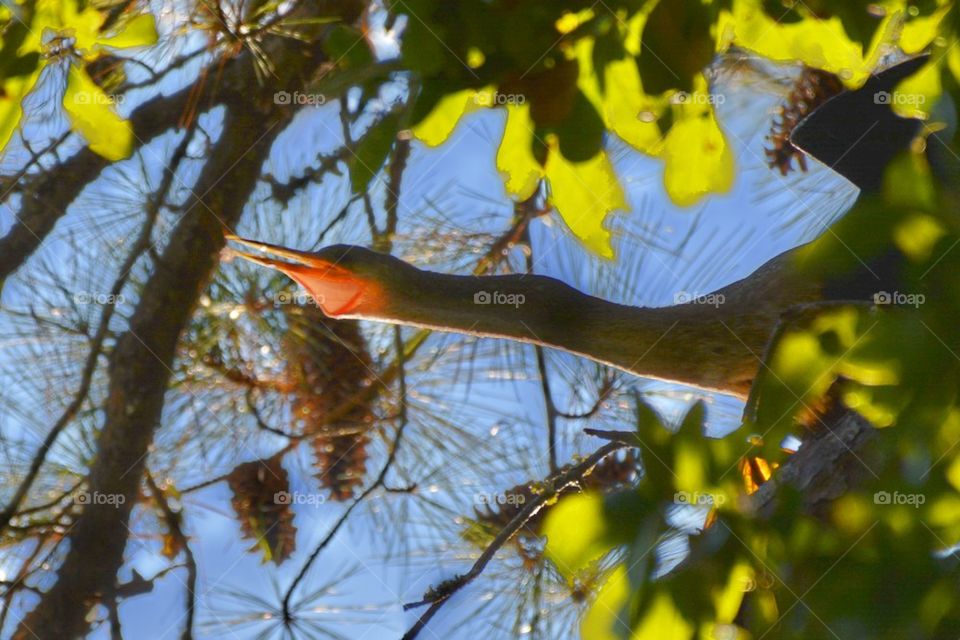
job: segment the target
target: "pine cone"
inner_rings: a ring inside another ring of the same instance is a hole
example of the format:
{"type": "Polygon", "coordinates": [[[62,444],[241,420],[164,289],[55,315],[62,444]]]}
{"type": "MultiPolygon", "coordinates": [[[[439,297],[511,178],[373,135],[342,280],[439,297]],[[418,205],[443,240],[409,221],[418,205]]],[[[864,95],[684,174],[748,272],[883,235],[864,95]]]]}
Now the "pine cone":
{"type": "Polygon", "coordinates": [[[288,372],[294,387],[293,407],[295,424],[303,433],[316,434],[312,441],[318,465],[318,480],[330,491],[332,499],[340,501],[349,499],[363,480],[366,471],[368,431],[373,418],[370,397],[362,393],[369,383],[373,364],[357,321],[329,319],[313,304],[293,308],[288,314],[290,329],[287,341],[288,355],[288,372]]]}
{"type": "Polygon", "coordinates": [[[257,460],[239,465],[229,474],[227,481],[233,495],[231,501],[241,526],[241,537],[255,541],[251,551],[259,549],[263,552],[264,561],[271,560],[278,565],[291,555],[296,545],[296,528],[293,523],[294,513],[291,507],[291,498],[288,475],[281,463],[281,457],[275,456],[268,459],[257,460]]]}
{"type": "Polygon", "coordinates": [[[843,84],[835,74],[811,67],[804,67],[785,103],[780,107],[778,115],[774,120],[771,130],[767,137],[773,147],[765,149],[770,168],[779,168],[782,175],[786,176],[793,168],[793,161],[795,158],[801,171],[807,171],[806,158],[805,154],[794,146],[790,139],[793,130],[801,120],[826,101],[843,90],[843,84]]]}

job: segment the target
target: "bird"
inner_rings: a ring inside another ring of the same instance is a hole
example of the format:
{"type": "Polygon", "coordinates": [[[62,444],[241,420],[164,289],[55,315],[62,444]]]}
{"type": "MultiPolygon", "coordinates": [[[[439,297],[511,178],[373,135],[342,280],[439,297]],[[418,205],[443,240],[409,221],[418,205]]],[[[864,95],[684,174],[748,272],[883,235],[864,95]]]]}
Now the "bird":
{"type": "MultiPolygon", "coordinates": [[[[529,274],[471,276],[438,273],[418,268],[398,258],[355,245],[331,245],[310,253],[228,234],[226,239],[256,252],[229,247],[228,254],[286,274],[312,295],[325,314],[331,318],[367,320],[535,344],[576,354],[635,375],[672,382],[747,399],[772,335],[789,310],[828,300],[868,300],[878,289],[877,272],[866,265],[867,271],[837,278],[815,278],[799,267],[810,246],[802,245],[772,258],[748,276],[715,291],[711,298],[723,304],[702,304],[700,300],[654,308],[622,305],[589,295],[549,276],[529,274]]],[[[925,63],[925,56],[904,61],[870,78],[862,88],[843,92],[826,101],[797,124],[791,139],[801,151],[835,169],[867,194],[879,190],[886,165],[921,132],[921,121],[896,116],[887,102],[875,100],[876,93],[890,90],[925,63]]]]}

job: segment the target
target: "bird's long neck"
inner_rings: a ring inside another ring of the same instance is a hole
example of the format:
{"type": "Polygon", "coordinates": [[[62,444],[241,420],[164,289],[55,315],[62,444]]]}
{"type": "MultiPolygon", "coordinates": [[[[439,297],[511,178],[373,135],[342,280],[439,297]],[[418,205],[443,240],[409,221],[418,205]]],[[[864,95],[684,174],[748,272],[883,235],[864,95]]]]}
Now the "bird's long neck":
{"type": "Polygon", "coordinates": [[[446,275],[420,270],[398,261],[388,281],[380,282],[384,304],[375,309],[360,309],[345,316],[426,328],[533,343],[565,350],[636,374],[744,396],[758,368],[765,345],[783,311],[817,294],[792,284],[782,255],[745,279],[694,303],[660,308],[641,308],[615,304],[583,293],[550,277],[527,275],[481,277],[446,275]]]}

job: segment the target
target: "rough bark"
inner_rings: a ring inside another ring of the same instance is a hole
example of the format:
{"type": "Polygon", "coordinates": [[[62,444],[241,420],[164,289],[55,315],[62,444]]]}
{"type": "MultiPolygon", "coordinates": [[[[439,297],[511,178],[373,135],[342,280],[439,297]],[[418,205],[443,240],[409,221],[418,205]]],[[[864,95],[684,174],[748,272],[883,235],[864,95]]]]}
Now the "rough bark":
{"type": "Polygon", "coordinates": [[[775,512],[778,498],[787,486],[801,493],[804,510],[812,514],[823,514],[832,502],[850,490],[861,486],[874,473],[872,469],[879,467],[870,445],[880,434],[865,418],[851,410],[838,410],[825,417],[822,428],[810,434],[796,453],[788,458],[772,478],[750,497],[752,507],[760,516],[768,516],[775,512]]]}

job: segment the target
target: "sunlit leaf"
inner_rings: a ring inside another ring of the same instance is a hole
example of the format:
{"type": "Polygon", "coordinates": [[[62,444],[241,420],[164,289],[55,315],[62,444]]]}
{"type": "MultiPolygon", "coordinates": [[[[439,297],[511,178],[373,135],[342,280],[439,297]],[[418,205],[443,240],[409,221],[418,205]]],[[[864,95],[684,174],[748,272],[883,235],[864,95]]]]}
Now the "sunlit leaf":
{"type": "Polygon", "coordinates": [[[687,620],[675,603],[671,594],[666,589],[658,589],[653,596],[644,616],[635,627],[630,640],[660,640],[667,638],[674,640],[682,640],[693,637],[695,628],[691,621],[687,620]]]}
{"type": "Polygon", "coordinates": [[[529,105],[508,105],[506,127],[497,153],[496,164],[503,178],[507,192],[521,200],[525,200],[532,196],[543,173],[543,169],[534,156],[532,150],[532,142],[534,134],[534,126],[529,114],[529,105]]]}
{"type": "Polygon", "coordinates": [[[144,14],[122,23],[122,29],[111,35],[99,38],[99,44],[121,49],[153,45],[157,42],[158,36],[154,19],[152,15],[144,14]]]}
{"type": "Polygon", "coordinates": [[[755,574],[753,567],[747,561],[740,561],[735,564],[731,570],[726,584],[713,595],[716,614],[716,622],[723,624],[729,624],[733,622],[739,612],[745,593],[753,582],[755,574]]]}
{"type": "MultiPolygon", "coordinates": [[[[762,0],[733,0],[732,11],[720,20],[718,28],[727,41],[752,50],[773,60],[797,61],[835,73],[851,86],[860,85],[870,73],[879,54],[879,36],[865,55],[862,44],[850,39],[840,18],[835,16],[827,19],[808,18],[794,22],[777,21],[762,10],[762,0]]],[[[889,24],[894,19],[892,15],[887,17],[878,31],[888,38],[889,24]]]]}
{"type": "Polygon", "coordinates": [[[660,101],[646,96],[641,87],[637,65],[632,57],[626,57],[607,65],[604,71],[605,92],[603,98],[603,113],[607,127],[636,149],[650,153],[654,150],[661,138],[661,132],[655,120],[661,109],[660,101]]]}
{"type": "Polygon", "coordinates": [[[952,8],[950,4],[945,3],[942,7],[926,16],[918,16],[911,19],[904,25],[898,43],[905,53],[913,55],[919,53],[928,47],[938,35],[944,19],[950,12],[952,8]]]}
{"type": "Polygon", "coordinates": [[[481,107],[483,99],[478,99],[479,92],[472,89],[464,89],[444,96],[434,107],[430,113],[412,128],[413,135],[419,140],[428,146],[434,147],[443,143],[454,131],[462,116],[481,107]]]}
{"type": "Polygon", "coordinates": [[[22,100],[32,89],[40,75],[40,71],[38,70],[29,75],[10,78],[3,82],[0,93],[0,154],[5,149],[22,117],[22,100]]]}
{"type": "Polygon", "coordinates": [[[580,626],[580,632],[582,640],[618,640],[624,637],[629,637],[630,632],[629,619],[626,609],[631,593],[629,580],[625,566],[621,564],[613,570],[599,591],[592,604],[584,616],[580,626]]]}
{"type": "Polygon", "coordinates": [[[592,158],[583,162],[569,162],[552,144],[544,172],[550,181],[551,201],[572,231],[590,250],[603,257],[612,258],[613,252],[610,242],[610,233],[602,226],[608,212],[628,208],[621,184],[607,155],[602,151],[592,158]]]}
{"type": "Polygon", "coordinates": [[[131,124],[119,117],[111,107],[112,101],[103,91],[87,74],[85,70],[75,65],[70,66],[63,104],[71,123],[71,127],[86,139],[91,149],[108,160],[115,161],[128,157],[133,148],[133,133],[131,124]]]}
{"type": "Polygon", "coordinates": [[[673,124],[666,138],[663,151],[665,188],[673,201],[680,206],[693,205],[707,194],[727,192],[732,186],[734,178],[734,159],[733,154],[720,129],[712,110],[705,110],[698,113],[689,114],[673,124]]]}
{"type": "Polygon", "coordinates": [[[594,492],[564,497],[550,510],[543,527],[543,533],[547,539],[547,556],[565,576],[571,576],[608,552],[614,546],[611,537],[612,532],[605,516],[604,499],[602,494],[594,492]]]}

